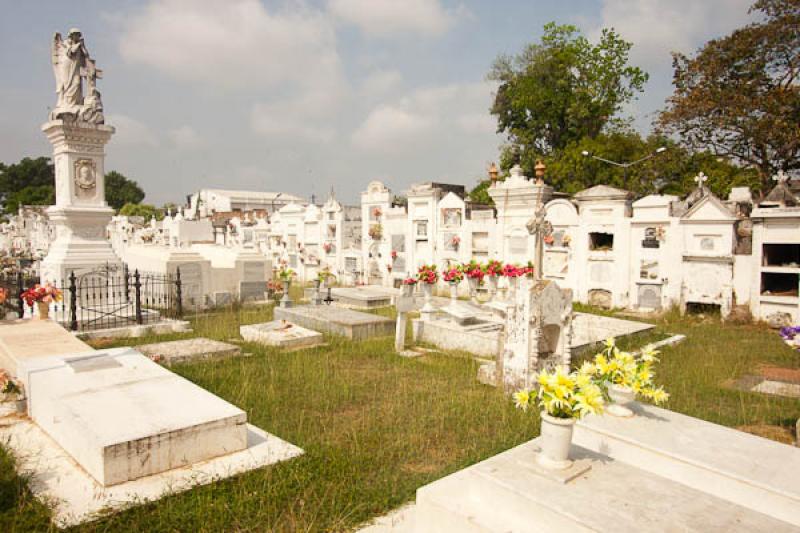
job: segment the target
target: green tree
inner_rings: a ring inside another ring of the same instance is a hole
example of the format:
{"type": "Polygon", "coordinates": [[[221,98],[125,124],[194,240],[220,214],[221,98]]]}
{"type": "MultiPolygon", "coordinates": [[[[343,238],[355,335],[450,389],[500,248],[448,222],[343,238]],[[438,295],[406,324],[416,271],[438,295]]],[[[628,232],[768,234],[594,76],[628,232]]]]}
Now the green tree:
{"type": "Polygon", "coordinates": [[[33,205],[52,204],[54,200],[54,169],[49,157],[39,157],[34,159],[26,157],[14,164],[8,165],[0,164],[0,201],[3,213],[12,214],[16,212],[19,205],[33,205]]]}
{"type": "Polygon", "coordinates": [[[800,168],[800,86],[798,80],[800,63],[800,0],[760,0],[753,5],[750,11],[762,14],[761,20],[734,31],[728,36],[710,41],[691,58],[679,53],[673,54],[675,90],[657,121],[657,126],[664,132],[678,135],[685,146],[695,150],[705,150],[756,169],[760,179],[762,192],[772,186],[770,178],[777,169],[790,170],[800,168]]]}
{"type": "Polygon", "coordinates": [[[145,222],[149,222],[153,217],[157,220],[163,219],[164,214],[161,210],[150,204],[132,203],[128,203],[120,208],[119,213],[120,215],[131,216],[139,216],[144,217],[145,222]]]}
{"type": "Polygon", "coordinates": [[[137,183],[133,180],[129,179],[120,173],[115,171],[111,171],[105,175],[105,190],[106,200],[110,207],[118,211],[127,204],[138,204],[145,198],[145,193],[137,183]]]}
{"type": "Polygon", "coordinates": [[[498,119],[498,131],[507,134],[509,144],[501,161],[501,168],[509,169],[512,151],[517,153],[525,174],[532,175],[536,158],[556,153],[585,138],[593,139],[602,133],[608,125],[617,122],[622,106],[633,99],[636,93],[641,91],[649,76],[640,69],[627,64],[631,45],[612,30],[604,29],[597,44],[590,43],[574,26],[550,23],[545,26],[541,42],[528,45],[517,57],[501,56],[496,59],[488,78],[500,83],[491,111],[498,119]]]}

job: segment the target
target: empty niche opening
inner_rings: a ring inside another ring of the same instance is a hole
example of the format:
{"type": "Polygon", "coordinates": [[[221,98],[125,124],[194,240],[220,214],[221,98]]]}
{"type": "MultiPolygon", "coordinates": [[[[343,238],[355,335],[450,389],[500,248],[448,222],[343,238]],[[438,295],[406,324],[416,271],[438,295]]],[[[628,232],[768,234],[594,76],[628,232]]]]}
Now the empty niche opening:
{"type": "Polygon", "coordinates": [[[798,286],[800,283],[800,274],[792,273],[779,273],[763,272],[761,275],[761,294],[767,296],[781,296],[798,297],[798,286]]]}
{"type": "Polygon", "coordinates": [[[762,266],[793,267],[795,268],[800,267],[800,244],[763,244],[763,251],[762,266]]]}
{"type": "Polygon", "coordinates": [[[595,251],[609,251],[613,250],[614,236],[612,233],[598,232],[589,232],[589,249],[595,251]]]}
{"type": "Polygon", "coordinates": [[[721,306],[718,304],[703,303],[695,302],[687,302],[686,307],[686,312],[689,314],[701,315],[699,314],[708,315],[721,315],[721,306]]]}

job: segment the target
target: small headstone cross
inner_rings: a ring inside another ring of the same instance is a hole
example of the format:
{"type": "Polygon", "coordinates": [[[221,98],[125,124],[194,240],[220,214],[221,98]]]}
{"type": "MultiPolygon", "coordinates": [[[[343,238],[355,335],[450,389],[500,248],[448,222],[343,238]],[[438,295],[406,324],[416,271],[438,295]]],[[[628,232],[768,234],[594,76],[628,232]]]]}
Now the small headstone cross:
{"type": "Polygon", "coordinates": [[[780,170],[777,174],[772,177],[772,180],[779,184],[786,183],[789,179],[789,175],[784,172],[784,170],[780,170]]]}
{"type": "Polygon", "coordinates": [[[703,172],[700,172],[694,179],[694,180],[698,185],[699,187],[703,187],[708,178],[703,172]]]}

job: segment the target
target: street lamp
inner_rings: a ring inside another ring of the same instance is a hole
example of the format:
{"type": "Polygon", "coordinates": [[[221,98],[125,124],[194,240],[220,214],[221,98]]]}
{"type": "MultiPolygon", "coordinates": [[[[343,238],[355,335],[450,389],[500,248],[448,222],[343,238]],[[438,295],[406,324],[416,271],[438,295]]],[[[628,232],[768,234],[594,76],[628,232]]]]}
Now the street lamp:
{"type": "Polygon", "coordinates": [[[641,158],[631,162],[623,163],[616,162],[611,160],[596,156],[585,150],[581,152],[584,157],[590,157],[597,160],[619,167],[623,168],[623,180],[627,185],[627,169],[630,167],[650,159],[666,151],[667,147],[663,146],[658,148],[653,152],[641,158]]]}

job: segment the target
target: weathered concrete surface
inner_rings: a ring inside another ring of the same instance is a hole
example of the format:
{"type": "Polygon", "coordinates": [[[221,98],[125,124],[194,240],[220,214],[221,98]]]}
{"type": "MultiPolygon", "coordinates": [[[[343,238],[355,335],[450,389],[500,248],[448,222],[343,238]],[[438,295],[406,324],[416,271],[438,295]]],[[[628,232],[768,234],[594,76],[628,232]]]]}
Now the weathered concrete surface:
{"type": "Polygon", "coordinates": [[[200,359],[214,359],[241,355],[241,349],[236,345],[201,337],[189,339],[141,345],[135,347],[138,351],[156,361],[170,364],[200,359]]]}
{"type": "MultiPolygon", "coordinates": [[[[367,310],[391,306],[397,290],[380,287],[370,286],[357,286],[355,287],[331,287],[331,295],[336,304],[359,310],[367,310]]],[[[310,300],[313,296],[315,290],[311,288],[305,290],[305,297],[310,300]]],[[[327,295],[327,289],[320,289],[320,293],[324,299],[327,295]]]]}
{"type": "MultiPolygon", "coordinates": [[[[592,468],[580,477],[565,484],[540,476],[532,465],[539,442],[535,439],[418,489],[413,521],[417,532],[523,532],[532,531],[555,532],[656,532],[679,531],[689,532],[730,531],[774,533],[796,531],[796,526],[700,490],[583,448],[573,446],[573,458],[591,460],[592,468]]],[[[409,531],[401,526],[396,531],[409,531]]]]}
{"type": "Polygon", "coordinates": [[[48,357],[55,355],[92,351],[91,347],[67,332],[57,322],[46,320],[13,320],[0,322],[0,368],[4,368],[14,376],[18,376],[17,367],[20,361],[25,360],[48,357]]]}
{"type": "Polygon", "coordinates": [[[58,527],[67,527],[96,518],[101,511],[116,510],[158,499],[165,495],[184,491],[194,487],[287,460],[302,455],[303,450],[253,426],[247,425],[247,447],[242,450],[195,464],[126,482],[110,487],[103,487],[75,462],[55,441],[30,420],[17,417],[0,418],[0,441],[7,443],[17,460],[17,466],[20,471],[31,475],[30,487],[35,497],[53,502],[53,520],[58,527]]]}
{"type": "Polygon", "coordinates": [[[326,332],[346,337],[353,340],[363,340],[368,338],[394,335],[395,322],[387,318],[352,310],[328,306],[300,306],[291,308],[275,308],[274,317],[280,320],[285,320],[312,330],[326,332]]]}
{"type": "Polygon", "coordinates": [[[591,450],[601,451],[617,461],[621,461],[660,476],[664,476],[700,491],[792,524],[796,528],[800,528],[800,449],[677,413],[645,404],[636,404],[635,409],[637,416],[625,419],[608,416],[590,416],[577,423],[573,443],[591,450]]]}
{"type": "Polygon", "coordinates": [[[415,336],[415,340],[429,343],[443,350],[462,350],[473,354],[490,358],[494,358],[500,349],[500,341],[502,325],[494,323],[482,323],[463,326],[447,319],[435,319],[430,321],[416,320],[412,321],[415,336]]]}
{"type": "Polygon", "coordinates": [[[316,346],[323,343],[323,334],[283,320],[275,320],[270,322],[240,326],[240,334],[244,340],[291,350],[316,346]]]}
{"type": "Polygon", "coordinates": [[[109,486],[242,450],[247,446],[246,416],[245,412],[170,371],[129,347],[70,356],[66,355],[21,362],[18,368],[28,393],[30,417],[102,485],[109,486]]]}

